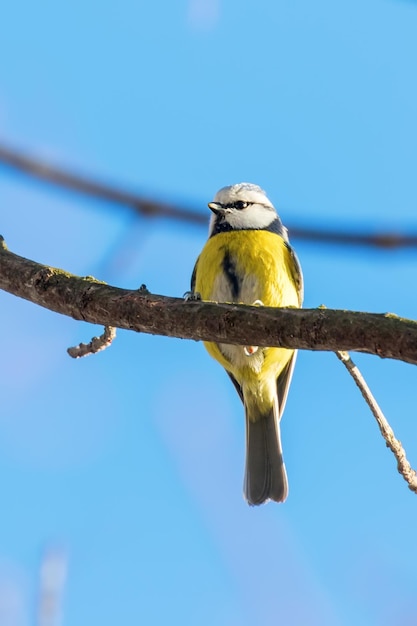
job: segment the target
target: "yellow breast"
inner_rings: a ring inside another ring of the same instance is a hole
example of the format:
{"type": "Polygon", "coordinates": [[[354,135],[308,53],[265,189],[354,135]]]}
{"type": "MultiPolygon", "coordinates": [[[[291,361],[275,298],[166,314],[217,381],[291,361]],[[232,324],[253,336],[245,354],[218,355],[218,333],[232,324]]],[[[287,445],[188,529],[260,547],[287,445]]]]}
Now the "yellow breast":
{"type": "MultiPolygon", "coordinates": [[[[298,269],[288,245],[279,235],[267,231],[244,230],[217,234],[208,240],[197,262],[195,281],[195,291],[200,293],[203,300],[252,304],[260,300],[264,306],[282,307],[287,306],[300,306],[299,279],[298,269]]],[[[281,348],[264,348],[257,350],[249,357],[243,347],[226,344],[208,343],[204,344],[211,356],[230,372],[241,386],[245,387],[245,393],[256,399],[259,410],[269,410],[275,394],[276,380],[279,375],[292,356],[293,351],[281,348]]]]}
{"type": "Polygon", "coordinates": [[[261,300],[265,306],[300,306],[297,285],[294,279],[295,270],[294,262],[289,249],[282,237],[274,233],[260,230],[241,230],[217,234],[208,240],[199,258],[196,269],[196,278],[195,291],[199,292],[203,300],[252,304],[256,300],[261,300]]]}

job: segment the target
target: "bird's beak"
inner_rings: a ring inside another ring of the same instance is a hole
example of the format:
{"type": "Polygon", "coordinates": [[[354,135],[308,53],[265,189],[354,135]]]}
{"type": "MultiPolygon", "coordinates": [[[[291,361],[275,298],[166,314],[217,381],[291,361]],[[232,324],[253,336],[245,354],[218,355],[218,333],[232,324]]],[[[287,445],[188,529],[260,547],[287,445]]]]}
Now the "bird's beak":
{"type": "Polygon", "coordinates": [[[221,204],[217,202],[211,202],[207,204],[209,205],[208,206],[213,213],[217,215],[223,212],[223,208],[221,204]]]}

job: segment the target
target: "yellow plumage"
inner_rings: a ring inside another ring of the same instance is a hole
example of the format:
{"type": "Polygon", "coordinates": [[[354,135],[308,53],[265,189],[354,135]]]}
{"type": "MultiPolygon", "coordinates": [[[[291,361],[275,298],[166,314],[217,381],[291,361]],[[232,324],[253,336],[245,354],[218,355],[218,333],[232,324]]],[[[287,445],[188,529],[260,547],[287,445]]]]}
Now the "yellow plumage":
{"type": "MultiPolygon", "coordinates": [[[[273,307],[300,306],[298,290],[294,277],[294,261],[288,246],[281,236],[267,231],[257,230],[242,230],[216,234],[208,240],[200,256],[196,266],[195,289],[203,300],[252,304],[257,300],[262,301],[263,305],[273,307]],[[234,298],[230,288],[230,298],[225,299],[221,296],[227,293],[228,279],[222,267],[226,253],[230,257],[236,269],[236,273],[242,277],[239,296],[234,298]]],[[[293,355],[293,351],[281,348],[262,348],[263,361],[261,365],[256,355],[246,357],[242,346],[233,352],[238,356],[241,351],[241,358],[230,360],[218,344],[206,342],[205,346],[212,357],[231,373],[240,385],[246,387],[248,399],[249,418],[255,421],[263,413],[267,413],[271,408],[276,392],[275,380],[293,355]],[[251,405],[256,402],[256,411],[251,411],[251,405]]]]}

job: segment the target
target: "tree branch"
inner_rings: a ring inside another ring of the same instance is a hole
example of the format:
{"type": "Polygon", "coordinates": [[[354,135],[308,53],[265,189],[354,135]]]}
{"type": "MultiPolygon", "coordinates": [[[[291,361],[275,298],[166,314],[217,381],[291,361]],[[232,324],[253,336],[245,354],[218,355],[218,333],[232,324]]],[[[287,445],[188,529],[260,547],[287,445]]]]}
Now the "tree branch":
{"type": "MultiPolygon", "coordinates": [[[[136,214],[148,217],[158,217],[202,225],[206,226],[208,220],[205,214],[197,209],[187,209],[182,206],[164,202],[144,196],[116,186],[57,167],[43,160],[31,157],[15,149],[0,144],[0,164],[4,167],[10,168],[21,173],[52,185],[133,210],[136,214]]],[[[309,226],[298,226],[294,224],[287,224],[292,239],[301,239],[318,243],[327,243],[341,245],[375,247],[389,250],[397,248],[417,248],[417,233],[379,232],[361,232],[357,229],[349,232],[336,227],[324,230],[320,228],[309,226]]]]}
{"type": "Polygon", "coordinates": [[[336,355],[346,368],[358,387],[364,399],[368,405],[378,424],[378,426],[387,446],[394,455],[397,461],[397,469],[407,483],[410,489],[417,494],[417,473],[411,466],[406,456],[406,453],[400,441],[396,438],[393,430],[384,415],[360,371],[347,352],[337,351],[336,355]]]}
{"type": "Polygon", "coordinates": [[[205,340],[254,346],[279,346],[289,348],[326,351],[357,351],[417,364],[417,323],[391,314],[376,314],[338,310],[316,309],[275,308],[194,301],[153,295],[142,287],[138,290],[126,290],[104,284],[91,277],[78,277],[61,270],[36,263],[10,252],[1,237],[0,244],[0,288],[8,292],[51,310],[87,322],[152,334],[198,340],[205,340]]]}
{"type": "Polygon", "coordinates": [[[0,144],[0,163],[20,172],[53,185],[104,201],[129,208],[139,215],[150,217],[161,217],[203,225],[207,225],[208,219],[204,213],[157,200],[128,191],[120,187],[112,186],[101,181],[85,177],[54,166],[26,155],[0,144]]]}

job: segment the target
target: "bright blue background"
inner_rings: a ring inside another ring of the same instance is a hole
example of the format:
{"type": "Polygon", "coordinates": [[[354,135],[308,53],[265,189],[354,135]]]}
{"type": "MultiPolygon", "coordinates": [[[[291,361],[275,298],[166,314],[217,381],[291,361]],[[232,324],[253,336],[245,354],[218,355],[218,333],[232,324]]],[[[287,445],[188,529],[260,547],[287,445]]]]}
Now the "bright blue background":
{"type": "MultiPolygon", "coordinates": [[[[409,626],[417,622],[417,497],[407,489],[357,389],[333,354],[300,352],[283,424],[284,447],[291,492],[286,504],[250,509],[242,498],[244,439],[242,407],[227,377],[198,343],[121,332],[108,351],[81,361],[70,360],[65,349],[101,331],[1,293],[0,523],[0,626],[33,625],[41,550],[56,542],[69,554],[63,611],[64,625],[167,624],[210,626],[351,626],[409,626]]],[[[0,29],[0,132],[3,140],[52,162],[161,198],[201,207],[202,213],[218,187],[243,180],[262,185],[279,209],[284,223],[405,230],[416,226],[417,110],[417,3],[392,0],[256,0],[186,0],[175,2],[15,0],[3,8],[0,29]]],[[[42,262],[133,289],[144,282],[152,292],[180,297],[188,287],[192,266],[206,238],[205,229],[157,221],[135,220],[127,211],[54,190],[0,168],[0,231],[13,251],[42,262]]],[[[395,313],[417,319],[415,251],[380,252],[294,243],[305,273],[306,305],[395,313]]],[[[410,457],[417,465],[416,368],[362,355],[356,359],[410,457]]]]}

